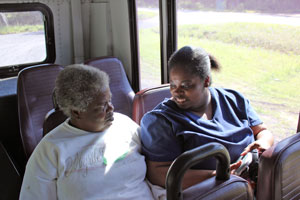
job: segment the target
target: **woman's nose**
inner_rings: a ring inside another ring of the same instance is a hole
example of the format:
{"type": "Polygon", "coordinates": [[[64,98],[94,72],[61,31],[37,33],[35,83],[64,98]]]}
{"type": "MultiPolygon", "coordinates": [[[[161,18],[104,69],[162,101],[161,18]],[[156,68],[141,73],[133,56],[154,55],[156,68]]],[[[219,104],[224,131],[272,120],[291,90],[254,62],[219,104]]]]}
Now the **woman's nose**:
{"type": "Polygon", "coordinates": [[[114,106],[113,106],[112,102],[109,102],[107,108],[106,112],[107,111],[108,112],[112,112],[114,110],[114,106]]]}
{"type": "Polygon", "coordinates": [[[177,87],[173,89],[173,93],[178,94],[182,94],[183,92],[183,90],[179,87],[177,87]]]}

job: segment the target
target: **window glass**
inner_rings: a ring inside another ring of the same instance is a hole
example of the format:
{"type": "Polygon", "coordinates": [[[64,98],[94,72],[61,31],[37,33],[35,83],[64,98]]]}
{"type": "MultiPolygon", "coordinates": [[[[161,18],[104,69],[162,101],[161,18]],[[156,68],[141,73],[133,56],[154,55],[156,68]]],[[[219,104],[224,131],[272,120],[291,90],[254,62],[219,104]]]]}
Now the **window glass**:
{"type": "Polygon", "coordinates": [[[138,24],[139,44],[140,66],[140,76],[141,82],[140,89],[148,87],[160,85],[161,83],[160,44],[159,16],[159,0],[136,0],[137,7],[137,18],[138,24]]]}
{"type": "Polygon", "coordinates": [[[28,11],[24,12],[0,12],[0,63],[0,67],[7,66],[30,63],[35,63],[44,61],[46,58],[46,48],[45,35],[44,18],[43,14],[39,11],[28,11]]]}
{"type": "Polygon", "coordinates": [[[178,48],[186,45],[199,46],[205,49],[217,58],[222,66],[221,72],[213,72],[212,76],[213,82],[212,86],[229,88],[237,90],[244,94],[249,100],[261,118],[274,135],[279,140],[295,133],[297,124],[300,107],[300,92],[299,92],[300,80],[300,5],[297,0],[284,1],[278,0],[273,1],[261,0],[247,1],[225,0],[207,1],[209,0],[177,0],[177,12],[178,48]]]}

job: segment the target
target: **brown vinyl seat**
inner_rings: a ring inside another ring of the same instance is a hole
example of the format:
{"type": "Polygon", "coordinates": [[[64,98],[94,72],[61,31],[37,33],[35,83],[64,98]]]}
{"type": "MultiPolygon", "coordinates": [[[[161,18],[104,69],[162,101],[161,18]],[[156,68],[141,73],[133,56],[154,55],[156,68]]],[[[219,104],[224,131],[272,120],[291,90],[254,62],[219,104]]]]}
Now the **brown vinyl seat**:
{"type": "Polygon", "coordinates": [[[145,89],[138,92],[136,94],[134,98],[133,105],[133,109],[132,118],[136,123],[140,124],[140,122],[144,114],[152,109],[166,98],[170,98],[171,94],[169,88],[169,84],[166,84],[159,86],[145,89]]]}
{"type": "Polygon", "coordinates": [[[54,64],[43,64],[25,68],[19,72],[18,76],[17,87],[18,109],[19,122],[21,138],[26,158],[28,159],[31,154],[36,146],[40,141],[43,136],[43,124],[45,116],[49,110],[53,108],[52,98],[51,98],[54,87],[56,77],[63,68],[62,66],[54,64]]]}
{"type": "MultiPolygon", "coordinates": [[[[134,95],[135,94],[131,87],[121,62],[119,59],[112,57],[99,57],[86,61],[85,64],[95,67],[101,70],[106,72],[109,76],[110,80],[110,87],[112,95],[112,102],[114,106],[114,111],[127,115],[127,116],[132,117],[132,106],[134,95]]],[[[53,99],[55,109],[50,110],[46,116],[43,127],[43,135],[47,134],[47,133],[60,124],[67,118],[63,113],[58,107],[55,102],[55,96],[53,99]]]]}
{"type": "Polygon", "coordinates": [[[260,200],[272,199],[273,200],[281,200],[300,199],[300,137],[300,132],[296,133],[296,134],[284,139],[262,153],[260,158],[258,175],[257,190],[257,199],[260,200]]]}

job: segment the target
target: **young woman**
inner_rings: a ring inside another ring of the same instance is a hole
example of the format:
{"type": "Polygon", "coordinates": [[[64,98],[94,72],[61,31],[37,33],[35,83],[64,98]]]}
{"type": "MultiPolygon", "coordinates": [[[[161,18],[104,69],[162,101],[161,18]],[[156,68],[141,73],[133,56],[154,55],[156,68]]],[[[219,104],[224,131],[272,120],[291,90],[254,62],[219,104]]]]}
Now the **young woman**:
{"type": "MultiPolygon", "coordinates": [[[[262,151],[270,147],[273,143],[273,135],[268,131],[251,106],[249,102],[243,95],[236,91],[228,89],[210,87],[211,83],[211,69],[219,69],[219,65],[217,61],[203,49],[185,46],[174,53],[171,57],[168,64],[170,81],[170,91],[173,97],[165,100],[150,112],[145,115],[141,122],[142,153],[146,156],[148,178],[151,183],[164,187],[166,175],[168,169],[173,160],[185,151],[212,142],[217,142],[223,144],[229,152],[232,161],[231,170],[235,170],[242,162],[234,163],[239,157],[254,149],[262,151]]],[[[186,188],[213,176],[215,172],[216,163],[214,159],[209,159],[200,163],[191,170],[186,173],[183,182],[183,188],[186,188]]]]}

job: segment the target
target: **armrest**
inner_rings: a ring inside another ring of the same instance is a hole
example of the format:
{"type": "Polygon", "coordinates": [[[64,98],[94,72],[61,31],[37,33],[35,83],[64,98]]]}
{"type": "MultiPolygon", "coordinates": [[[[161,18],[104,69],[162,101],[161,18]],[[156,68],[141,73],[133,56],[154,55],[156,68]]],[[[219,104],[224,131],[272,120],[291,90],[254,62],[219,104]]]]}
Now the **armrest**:
{"type": "Polygon", "coordinates": [[[182,199],[181,187],[181,183],[184,175],[187,170],[199,162],[209,157],[214,157],[218,160],[216,168],[216,179],[225,181],[230,178],[230,157],[228,152],[226,148],[222,145],[218,143],[208,143],[208,144],[201,146],[183,153],[174,160],[169,169],[167,175],[166,183],[167,195],[167,199],[182,199]]]}

